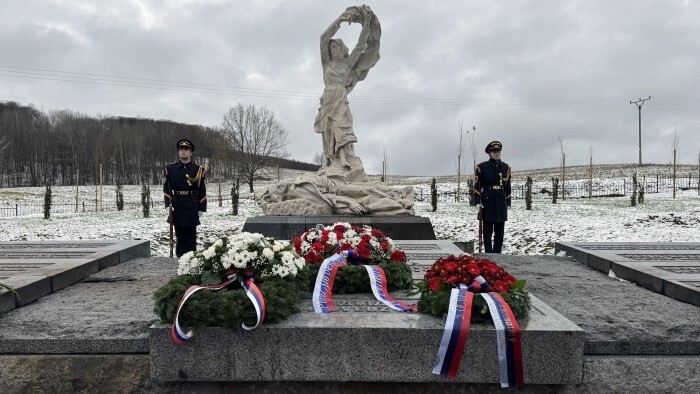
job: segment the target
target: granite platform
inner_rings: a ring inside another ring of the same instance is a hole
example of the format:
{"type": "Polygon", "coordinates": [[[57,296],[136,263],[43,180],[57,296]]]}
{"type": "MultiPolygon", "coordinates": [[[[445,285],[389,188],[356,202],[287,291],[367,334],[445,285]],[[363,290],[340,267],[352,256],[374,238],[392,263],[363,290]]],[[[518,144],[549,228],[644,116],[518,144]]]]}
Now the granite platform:
{"type": "Polygon", "coordinates": [[[555,244],[555,252],[562,252],[580,262],[600,271],[631,282],[655,292],[693,305],[700,306],[700,243],[568,243],[562,242],[555,244]]]}
{"type": "Polygon", "coordinates": [[[0,289],[0,314],[33,302],[46,295],[68,287],[91,275],[104,269],[138,257],[150,257],[149,241],[103,241],[83,240],[85,241],[0,242],[0,282],[14,289],[18,296],[6,290],[0,289]]]}
{"type": "MultiPolygon", "coordinates": [[[[458,392],[502,392],[497,384],[441,381],[371,382],[314,381],[298,382],[158,382],[151,379],[149,329],[156,320],[153,310],[152,293],[175,275],[176,260],[159,258],[138,258],[110,267],[58,292],[46,295],[33,303],[0,316],[0,385],[6,392],[101,392],[105,391],[134,392],[227,392],[238,391],[336,393],[380,391],[390,393],[421,392],[427,393],[458,392]]],[[[628,282],[614,278],[570,258],[558,256],[525,256],[485,255],[499,263],[511,273],[527,280],[527,290],[583,330],[582,380],[579,384],[556,385],[526,384],[520,392],[652,392],[657,391],[700,392],[700,307],[673,299],[628,282]]],[[[350,300],[341,308],[371,315],[405,316],[396,312],[378,312],[379,307],[368,298],[365,305],[350,300]]],[[[418,357],[434,357],[433,348],[418,357]]],[[[262,330],[273,330],[275,325],[263,325],[262,330]]],[[[311,352],[316,349],[296,349],[311,352]]],[[[261,331],[253,335],[267,335],[261,331]]],[[[416,315],[431,320],[436,318],[416,315]]],[[[415,373],[426,373],[424,368],[415,373]]]]}

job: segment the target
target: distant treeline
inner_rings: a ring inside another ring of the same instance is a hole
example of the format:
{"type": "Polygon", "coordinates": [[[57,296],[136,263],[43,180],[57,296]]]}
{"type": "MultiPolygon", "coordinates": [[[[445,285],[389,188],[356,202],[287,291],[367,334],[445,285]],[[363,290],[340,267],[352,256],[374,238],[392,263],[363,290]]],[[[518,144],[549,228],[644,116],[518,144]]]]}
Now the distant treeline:
{"type": "MultiPolygon", "coordinates": [[[[0,186],[75,185],[77,176],[78,183],[83,185],[99,183],[101,164],[104,184],[122,184],[161,183],[164,165],[177,159],[175,144],[181,138],[190,139],[195,145],[195,161],[205,164],[210,178],[231,179],[237,177],[238,155],[224,135],[216,128],[153,119],[107,116],[94,117],[68,110],[43,112],[30,105],[24,106],[14,102],[0,102],[0,150],[3,159],[0,168],[0,186]]],[[[316,165],[280,158],[269,158],[269,166],[312,171],[319,169],[316,165]]]]}

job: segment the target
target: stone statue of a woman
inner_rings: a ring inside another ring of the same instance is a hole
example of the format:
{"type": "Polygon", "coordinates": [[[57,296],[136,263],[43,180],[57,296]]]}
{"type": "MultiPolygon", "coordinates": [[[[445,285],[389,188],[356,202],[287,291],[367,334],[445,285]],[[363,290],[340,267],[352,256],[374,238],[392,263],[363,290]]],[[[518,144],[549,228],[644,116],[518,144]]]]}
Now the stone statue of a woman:
{"type": "Polygon", "coordinates": [[[330,166],[333,161],[337,159],[343,168],[350,169],[349,158],[355,155],[353,145],[358,140],[353,130],[353,120],[348,101],[347,95],[354,87],[358,81],[364,80],[370,68],[375,65],[379,58],[379,41],[381,34],[379,22],[368,5],[349,7],[325,30],[320,39],[320,50],[324,76],[325,89],[320,99],[320,107],[314,123],[315,132],[322,134],[323,151],[325,159],[324,167],[330,166]],[[362,23],[362,29],[355,47],[351,53],[341,39],[332,39],[333,35],[337,32],[342,22],[355,23],[362,23]]]}

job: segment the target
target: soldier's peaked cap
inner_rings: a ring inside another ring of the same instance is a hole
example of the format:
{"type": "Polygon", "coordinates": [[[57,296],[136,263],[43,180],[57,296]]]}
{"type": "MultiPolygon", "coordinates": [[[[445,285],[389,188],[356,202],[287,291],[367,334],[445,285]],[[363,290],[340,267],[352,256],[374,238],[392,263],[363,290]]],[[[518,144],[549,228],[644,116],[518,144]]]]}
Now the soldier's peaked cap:
{"type": "Polygon", "coordinates": [[[193,143],[190,140],[186,139],[182,139],[177,142],[177,147],[178,151],[180,148],[187,148],[191,150],[192,151],[194,151],[195,148],[193,143]]]}
{"type": "Polygon", "coordinates": [[[486,147],[485,152],[488,153],[493,150],[498,150],[498,151],[502,150],[502,145],[500,141],[491,141],[486,147]]]}

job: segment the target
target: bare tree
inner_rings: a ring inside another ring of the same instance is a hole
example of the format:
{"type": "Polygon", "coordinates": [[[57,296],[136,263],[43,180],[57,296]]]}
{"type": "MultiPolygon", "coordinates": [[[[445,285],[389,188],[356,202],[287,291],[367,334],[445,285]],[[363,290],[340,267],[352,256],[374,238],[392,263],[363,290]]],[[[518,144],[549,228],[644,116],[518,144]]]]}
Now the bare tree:
{"type": "Polygon", "coordinates": [[[561,185],[562,191],[562,200],[566,200],[566,170],[565,153],[563,147],[563,142],[560,136],[558,135],[556,136],[558,137],[560,144],[561,154],[562,176],[562,181],[561,185]]]}
{"type": "Polygon", "coordinates": [[[9,146],[9,142],[7,138],[3,136],[3,137],[0,138],[0,154],[1,156],[4,152],[9,146]]]}
{"type": "Polygon", "coordinates": [[[313,163],[317,165],[322,167],[324,165],[325,161],[325,159],[322,152],[316,152],[313,158],[313,163]]]}
{"type": "Polygon", "coordinates": [[[232,145],[234,150],[240,157],[240,173],[247,179],[250,193],[254,191],[253,184],[256,173],[270,164],[270,159],[287,157],[286,149],[288,132],[276,118],[273,113],[265,108],[257,108],[252,104],[245,107],[240,103],[234,107],[231,107],[223,117],[222,128],[223,133],[232,145]]]}

